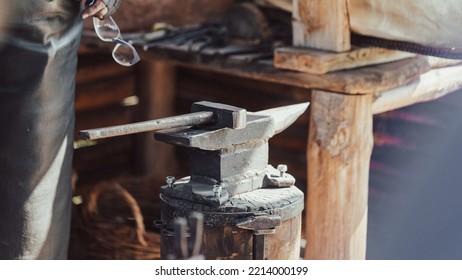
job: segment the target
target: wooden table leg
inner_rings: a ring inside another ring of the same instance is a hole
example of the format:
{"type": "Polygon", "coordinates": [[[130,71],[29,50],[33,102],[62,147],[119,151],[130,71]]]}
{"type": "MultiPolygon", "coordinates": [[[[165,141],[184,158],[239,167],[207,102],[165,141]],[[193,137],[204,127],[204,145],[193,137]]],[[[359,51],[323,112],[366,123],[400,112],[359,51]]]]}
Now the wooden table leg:
{"type": "Polygon", "coordinates": [[[365,259],[367,226],[368,186],[370,159],[373,146],[372,123],[372,95],[344,95],[335,93],[319,91],[313,91],[312,98],[307,157],[308,167],[308,187],[306,205],[306,233],[307,246],[305,255],[307,259],[365,259]]]}
{"type": "MultiPolygon", "coordinates": [[[[140,98],[140,108],[139,121],[167,117],[175,115],[176,77],[176,67],[171,63],[153,60],[144,60],[140,62],[137,83],[137,94],[140,98]]],[[[170,175],[176,175],[177,167],[174,151],[174,146],[154,140],[154,133],[144,133],[139,135],[137,143],[136,168],[140,175],[149,176],[153,178],[164,178],[170,175]]]]}

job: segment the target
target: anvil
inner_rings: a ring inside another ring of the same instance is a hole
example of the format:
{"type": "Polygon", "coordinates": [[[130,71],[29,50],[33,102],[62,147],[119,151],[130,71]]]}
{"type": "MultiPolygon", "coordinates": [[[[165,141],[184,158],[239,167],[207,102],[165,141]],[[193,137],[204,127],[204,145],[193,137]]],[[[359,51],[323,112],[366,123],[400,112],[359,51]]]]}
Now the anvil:
{"type": "Polygon", "coordinates": [[[179,242],[174,232],[176,218],[190,218],[195,211],[204,214],[203,245],[201,251],[205,259],[297,259],[299,255],[301,227],[301,213],[303,209],[303,193],[296,187],[294,177],[286,173],[288,166],[280,165],[275,168],[268,164],[269,151],[268,146],[269,139],[289,126],[307,109],[308,103],[286,106],[252,113],[237,107],[212,102],[197,102],[192,105],[192,113],[188,114],[126,125],[82,131],[79,136],[86,139],[95,139],[149,131],[159,131],[154,134],[157,140],[186,147],[190,150],[190,175],[175,182],[172,176],[167,177],[167,185],[161,187],[161,221],[156,223],[161,229],[161,254],[163,259],[167,259],[179,242]]]}
{"type": "Polygon", "coordinates": [[[290,187],[294,185],[295,181],[294,177],[286,173],[287,167],[281,164],[277,169],[268,164],[269,150],[268,143],[269,139],[289,126],[307,109],[308,103],[296,104],[252,113],[240,108],[222,104],[209,102],[197,102],[192,105],[192,112],[212,111],[217,119],[213,124],[200,125],[162,130],[155,133],[155,140],[190,148],[190,176],[162,188],[163,195],[196,202],[216,207],[225,204],[232,196],[266,187],[290,187]],[[223,120],[223,116],[228,116],[228,120],[223,120]]]}

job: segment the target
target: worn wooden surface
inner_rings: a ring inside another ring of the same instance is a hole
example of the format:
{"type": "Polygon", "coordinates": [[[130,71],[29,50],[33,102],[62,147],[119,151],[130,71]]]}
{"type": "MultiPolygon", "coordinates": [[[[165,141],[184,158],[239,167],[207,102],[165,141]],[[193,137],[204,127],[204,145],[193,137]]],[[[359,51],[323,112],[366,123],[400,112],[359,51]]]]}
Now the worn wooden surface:
{"type": "Polygon", "coordinates": [[[287,12],[292,12],[292,0],[254,0],[253,3],[254,1],[257,5],[267,7],[272,7],[280,9],[287,12]]]}
{"type": "Polygon", "coordinates": [[[293,31],[293,46],[302,46],[339,52],[350,50],[350,31],[347,7],[347,0],[293,0],[293,23],[292,27],[293,31]]]}
{"type": "Polygon", "coordinates": [[[448,59],[438,57],[434,57],[428,56],[426,58],[432,69],[441,68],[462,64],[462,60],[448,59]]]}
{"type": "MultiPolygon", "coordinates": [[[[348,94],[365,94],[383,91],[402,86],[416,80],[421,74],[430,70],[429,62],[425,57],[419,56],[394,62],[354,69],[319,75],[281,70],[274,67],[272,59],[262,59],[250,63],[236,59],[232,56],[213,55],[214,49],[210,48],[207,53],[195,53],[186,51],[187,45],[183,48],[165,46],[139,52],[143,60],[164,60],[177,65],[250,79],[287,85],[309,89],[319,89],[348,94]]],[[[99,42],[94,38],[84,37],[82,44],[91,45],[99,42]]]]}
{"type": "Polygon", "coordinates": [[[82,85],[77,87],[76,91],[75,106],[76,110],[95,109],[106,106],[120,104],[123,100],[123,99],[133,95],[134,93],[135,80],[133,76],[127,76],[123,77],[119,77],[110,81],[106,80],[102,80],[89,84],[82,85]]]}
{"type": "Polygon", "coordinates": [[[366,244],[368,187],[369,163],[373,145],[372,128],[371,95],[350,96],[318,91],[314,91],[311,106],[311,117],[307,151],[308,171],[308,193],[306,203],[306,233],[307,247],[305,256],[309,259],[364,259],[366,244]]]}
{"type": "Polygon", "coordinates": [[[387,91],[374,94],[374,100],[372,108],[372,113],[377,114],[414,104],[422,102],[434,100],[462,88],[462,66],[455,66],[438,69],[435,69],[421,75],[419,79],[408,85],[387,91]]]}
{"type": "MultiPolygon", "coordinates": [[[[181,26],[201,23],[205,21],[217,21],[225,14],[227,9],[238,0],[182,0],[179,2],[175,0],[125,0],[121,2],[121,6],[113,16],[122,31],[123,32],[145,30],[151,30],[154,23],[168,23],[177,26],[181,26]]],[[[92,29],[93,27],[91,19],[84,22],[86,29],[92,29]]]]}
{"type": "Polygon", "coordinates": [[[299,259],[300,255],[300,243],[302,228],[302,217],[301,212],[300,214],[291,219],[282,222],[280,226],[276,228],[276,234],[266,235],[265,251],[265,255],[267,259],[272,260],[295,260],[299,259]]]}
{"type": "MultiPolygon", "coordinates": [[[[459,29],[462,24],[462,20],[460,17],[460,12],[462,8],[462,3],[458,0],[448,0],[443,2],[431,0],[407,1],[359,0],[347,0],[349,27],[352,32],[375,37],[408,42],[412,42],[429,46],[446,47],[462,47],[462,39],[460,38],[459,29]]],[[[297,12],[294,7],[290,10],[284,1],[276,1],[280,9],[297,12]]],[[[337,11],[332,8],[333,12],[330,16],[328,11],[319,15],[328,18],[332,18],[337,11]]],[[[315,1],[324,5],[324,1],[315,1]]],[[[342,6],[344,1],[338,1],[342,6]]],[[[294,4],[298,0],[293,0],[294,4]]]]}
{"type": "Polygon", "coordinates": [[[225,74],[262,81],[288,85],[309,89],[321,89],[348,94],[373,93],[379,91],[383,91],[404,85],[416,79],[423,73],[427,72],[430,68],[428,61],[422,57],[416,57],[370,67],[330,73],[323,75],[318,75],[306,73],[300,73],[293,71],[283,71],[273,67],[273,61],[269,60],[256,63],[245,63],[228,60],[211,60],[204,63],[196,56],[186,56],[182,53],[166,50],[157,50],[152,52],[142,53],[145,59],[170,59],[178,64],[182,66],[225,74]]]}
{"type": "Polygon", "coordinates": [[[348,0],[349,13],[351,30],[357,33],[382,38],[417,43],[429,46],[450,47],[462,47],[462,40],[460,34],[460,27],[462,24],[462,18],[459,16],[462,9],[462,2],[458,0],[452,0],[438,1],[430,0],[408,1],[358,0],[348,0]]]}
{"type": "Polygon", "coordinates": [[[233,196],[221,206],[215,207],[203,204],[197,200],[193,201],[187,199],[190,186],[184,186],[187,181],[183,180],[183,184],[177,182],[175,187],[179,193],[186,193],[184,199],[165,190],[161,190],[161,203],[162,220],[167,227],[162,236],[163,243],[168,245],[162,253],[166,255],[174,250],[174,246],[170,246],[174,241],[167,232],[173,221],[179,217],[189,217],[192,211],[201,212],[204,216],[204,234],[202,238],[202,253],[206,259],[232,259],[245,260],[258,259],[281,260],[298,260],[300,255],[301,219],[304,202],[304,195],[297,187],[279,188],[263,188],[233,196]],[[264,245],[255,247],[253,243],[255,236],[264,234],[264,245]]]}
{"type": "MultiPolygon", "coordinates": [[[[234,259],[239,260],[252,260],[252,242],[253,236],[252,231],[240,229],[233,226],[228,226],[223,228],[217,227],[206,227],[204,228],[203,245],[203,253],[207,259],[230,260],[234,259]]],[[[299,250],[300,246],[301,224],[301,213],[295,217],[281,222],[281,225],[276,228],[276,232],[265,236],[265,259],[272,260],[294,260],[298,259],[300,254],[299,250]]]]}
{"type": "Polygon", "coordinates": [[[349,51],[337,53],[304,48],[298,48],[284,47],[275,50],[274,59],[274,63],[276,68],[291,70],[315,74],[323,74],[339,70],[355,68],[363,66],[368,66],[395,61],[415,56],[415,54],[379,48],[353,48],[349,51]]]}
{"type": "MultiPolygon", "coordinates": [[[[76,76],[76,84],[83,84],[92,82],[100,80],[112,81],[116,77],[133,76],[133,69],[121,66],[115,63],[111,58],[109,54],[105,53],[99,55],[107,57],[106,59],[100,62],[97,61],[85,67],[79,67],[76,76]]],[[[94,57],[92,54],[90,57],[94,57]]],[[[82,56],[78,57],[81,58],[82,56]]]]}

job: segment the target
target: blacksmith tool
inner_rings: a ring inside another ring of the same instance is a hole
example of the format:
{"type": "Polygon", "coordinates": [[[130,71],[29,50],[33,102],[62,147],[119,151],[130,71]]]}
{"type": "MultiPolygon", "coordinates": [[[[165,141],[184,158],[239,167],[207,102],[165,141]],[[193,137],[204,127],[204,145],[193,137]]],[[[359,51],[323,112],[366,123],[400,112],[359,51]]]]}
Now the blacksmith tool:
{"type": "Polygon", "coordinates": [[[200,50],[208,46],[221,46],[225,44],[227,40],[227,30],[225,26],[218,24],[213,24],[204,24],[193,26],[179,28],[169,33],[164,36],[153,39],[146,42],[142,45],[143,49],[147,50],[153,47],[168,45],[175,45],[179,46],[187,44],[191,45],[196,42],[203,42],[201,45],[200,50]]]}
{"type": "Polygon", "coordinates": [[[245,127],[246,123],[246,110],[232,106],[208,102],[202,102],[195,103],[194,108],[207,108],[207,111],[202,111],[196,110],[189,114],[164,118],[129,124],[79,131],[79,138],[85,140],[94,140],[112,137],[159,130],[170,128],[175,128],[179,127],[205,125],[210,125],[213,127],[228,127],[237,129],[245,127]]]}
{"type": "MultiPolygon", "coordinates": [[[[254,113],[241,114],[239,119],[247,119],[246,124],[238,127],[241,129],[223,129],[223,125],[206,126],[201,129],[181,128],[161,131],[155,134],[156,140],[186,147],[191,149],[190,156],[190,172],[191,178],[187,185],[191,195],[190,199],[199,200],[207,205],[219,206],[226,203],[231,196],[268,186],[292,186],[296,181],[289,173],[282,177],[278,176],[280,172],[268,165],[268,140],[276,134],[282,131],[295,121],[306,109],[308,103],[294,105],[267,110],[254,113]]],[[[204,111],[223,106],[223,105],[207,102],[199,102],[192,105],[192,112],[204,111]]],[[[180,188],[168,188],[164,192],[174,195],[180,188]]],[[[236,108],[236,112],[246,112],[245,110],[236,108]]],[[[182,196],[186,193],[181,188],[182,196]]]]}
{"type": "MultiPolygon", "coordinates": [[[[194,211],[201,212],[204,216],[203,246],[202,253],[206,259],[298,259],[300,254],[301,216],[304,201],[302,192],[294,186],[295,178],[287,173],[287,165],[281,164],[275,168],[268,164],[269,139],[289,126],[307,109],[308,104],[304,103],[246,114],[246,126],[239,129],[212,127],[187,127],[164,130],[155,133],[155,139],[161,141],[190,148],[190,176],[180,179],[161,188],[161,222],[162,226],[161,237],[162,242],[161,258],[169,258],[175,247],[174,222],[177,217],[188,218],[194,211]]],[[[207,111],[208,106],[220,107],[218,104],[208,103],[194,103],[192,111],[207,111]]]]}
{"type": "Polygon", "coordinates": [[[308,103],[287,106],[251,113],[242,108],[216,103],[203,101],[192,104],[192,113],[184,115],[128,125],[84,131],[79,135],[85,139],[94,139],[147,131],[157,131],[154,135],[156,140],[189,148],[190,154],[190,176],[175,181],[173,176],[167,177],[167,185],[161,187],[161,221],[154,223],[161,227],[161,258],[167,259],[179,251],[186,252],[184,244],[182,248],[178,248],[178,237],[175,233],[178,229],[177,218],[183,218],[192,223],[191,214],[198,211],[204,215],[204,223],[201,254],[207,259],[296,259],[300,256],[301,213],[303,209],[303,194],[295,185],[295,178],[287,172],[287,165],[281,164],[275,168],[268,163],[269,151],[269,139],[291,125],[308,108],[308,103]]]}

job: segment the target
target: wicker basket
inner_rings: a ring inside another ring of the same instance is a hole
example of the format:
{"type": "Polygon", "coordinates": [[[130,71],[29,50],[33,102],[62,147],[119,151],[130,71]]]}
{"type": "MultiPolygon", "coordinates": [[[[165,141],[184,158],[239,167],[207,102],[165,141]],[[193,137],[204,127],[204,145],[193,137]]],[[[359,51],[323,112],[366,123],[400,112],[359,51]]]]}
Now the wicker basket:
{"type": "Polygon", "coordinates": [[[160,259],[160,236],[158,233],[146,231],[143,220],[143,216],[137,202],[130,193],[117,182],[103,182],[92,187],[90,190],[83,193],[84,202],[75,211],[77,232],[80,246],[82,246],[81,250],[85,252],[85,258],[90,259],[118,259],[139,260],[150,259],[148,260],[160,259]],[[114,207],[107,207],[113,203],[114,207]],[[126,207],[120,207],[122,203],[126,207]]]}

